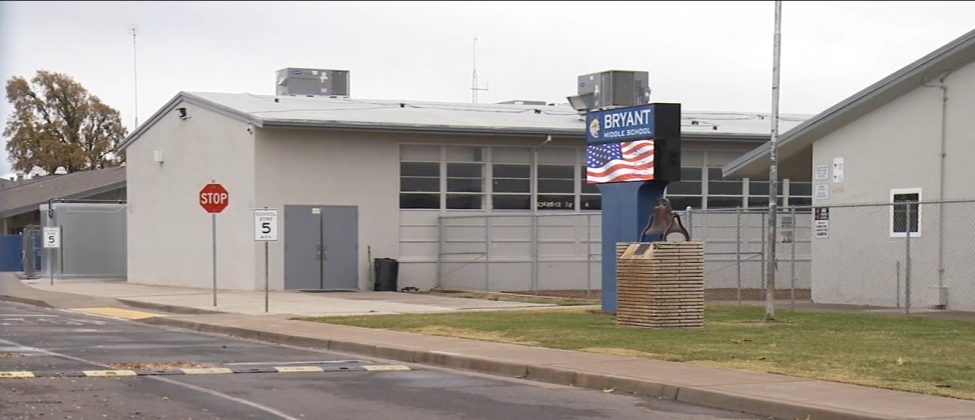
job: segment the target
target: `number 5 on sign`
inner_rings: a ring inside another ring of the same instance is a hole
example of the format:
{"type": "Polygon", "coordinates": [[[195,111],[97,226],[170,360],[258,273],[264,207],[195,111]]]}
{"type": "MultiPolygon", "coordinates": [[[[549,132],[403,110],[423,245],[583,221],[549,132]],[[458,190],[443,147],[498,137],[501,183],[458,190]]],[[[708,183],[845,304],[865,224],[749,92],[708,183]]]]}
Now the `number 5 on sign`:
{"type": "Polygon", "coordinates": [[[60,248],[60,227],[44,227],[43,230],[43,248],[60,248]]]}
{"type": "Polygon", "coordinates": [[[254,221],[255,225],[254,236],[255,241],[278,241],[278,216],[277,209],[256,209],[254,212],[254,221]]]}

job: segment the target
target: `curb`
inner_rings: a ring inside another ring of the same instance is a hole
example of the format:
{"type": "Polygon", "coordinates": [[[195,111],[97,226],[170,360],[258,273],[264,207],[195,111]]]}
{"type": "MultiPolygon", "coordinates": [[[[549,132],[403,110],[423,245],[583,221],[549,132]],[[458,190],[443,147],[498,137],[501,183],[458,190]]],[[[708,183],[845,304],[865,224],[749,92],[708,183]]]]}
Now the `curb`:
{"type": "Polygon", "coordinates": [[[335,372],[372,372],[405,371],[412,370],[406,365],[358,365],[356,366],[329,366],[325,367],[317,366],[275,366],[260,368],[195,368],[142,370],[138,369],[85,370],[71,371],[0,371],[0,379],[23,379],[61,377],[99,377],[104,378],[115,377],[205,375],[240,374],[271,373],[312,373],[335,372]]]}
{"type": "Polygon", "coordinates": [[[8,295],[0,295],[0,301],[4,301],[20,303],[25,304],[42,307],[49,308],[56,308],[45,301],[40,300],[8,295]]]}
{"type": "Polygon", "coordinates": [[[291,336],[286,334],[162,317],[137,320],[143,323],[187,329],[201,332],[216,333],[279,344],[358,354],[366,356],[454,369],[468,370],[509,377],[597,390],[611,390],[677,401],[701,406],[785,419],[879,420],[887,419],[870,414],[832,408],[809,403],[786,402],[725,392],[701,387],[690,387],[626,377],[577,371],[572,369],[533,365],[440,352],[367,344],[341,340],[291,336]]]}
{"type": "Polygon", "coordinates": [[[172,305],[138,301],[127,299],[116,298],[115,300],[125,305],[136,308],[155,310],[176,314],[202,315],[211,314],[225,314],[226,312],[211,310],[192,308],[193,307],[176,306],[172,305]]]}

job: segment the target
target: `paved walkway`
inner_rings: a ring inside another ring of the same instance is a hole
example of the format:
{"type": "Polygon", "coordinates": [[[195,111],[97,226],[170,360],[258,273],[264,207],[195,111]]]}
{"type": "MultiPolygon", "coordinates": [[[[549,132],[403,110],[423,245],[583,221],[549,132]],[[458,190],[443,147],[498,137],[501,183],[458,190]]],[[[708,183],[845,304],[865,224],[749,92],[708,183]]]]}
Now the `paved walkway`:
{"type": "MultiPolygon", "coordinates": [[[[539,308],[550,307],[554,305],[434,296],[419,294],[388,292],[343,292],[311,293],[292,291],[270,291],[268,314],[288,314],[308,316],[425,313],[483,310],[497,310],[539,308]]],[[[24,282],[39,290],[116,299],[131,305],[167,310],[187,308],[200,312],[210,311],[256,315],[265,314],[265,297],[263,291],[217,290],[217,307],[214,307],[212,290],[179,287],[141,285],[118,280],[57,280],[52,287],[46,278],[24,282]]]]}
{"type": "MultiPolygon", "coordinates": [[[[931,419],[950,420],[975,419],[975,401],[946,398],[756,372],[636,358],[478,341],[292,320],[287,315],[207,314],[186,315],[141,313],[137,318],[141,322],[219,333],[272,342],[416,363],[468,370],[614,392],[628,392],[706,406],[786,419],[931,419]]],[[[80,301],[93,298],[13,284],[8,277],[0,276],[0,297],[73,305],[71,295],[80,301]]]]}

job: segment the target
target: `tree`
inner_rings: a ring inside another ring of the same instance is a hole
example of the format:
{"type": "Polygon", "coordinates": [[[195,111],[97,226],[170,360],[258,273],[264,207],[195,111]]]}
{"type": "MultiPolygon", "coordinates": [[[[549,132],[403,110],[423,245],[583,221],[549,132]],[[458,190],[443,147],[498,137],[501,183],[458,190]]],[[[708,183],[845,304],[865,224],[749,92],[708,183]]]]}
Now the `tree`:
{"type": "Polygon", "coordinates": [[[27,172],[37,166],[51,174],[61,165],[70,172],[115,166],[124,161],[124,156],[116,152],[116,147],[128,133],[121,123],[119,112],[104,103],[68,75],[40,70],[29,82],[23,77],[15,76],[8,80],[6,86],[6,97],[14,107],[14,111],[7,120],[3,135],[8,137],[7,148],[14,169],[27,172]]]}

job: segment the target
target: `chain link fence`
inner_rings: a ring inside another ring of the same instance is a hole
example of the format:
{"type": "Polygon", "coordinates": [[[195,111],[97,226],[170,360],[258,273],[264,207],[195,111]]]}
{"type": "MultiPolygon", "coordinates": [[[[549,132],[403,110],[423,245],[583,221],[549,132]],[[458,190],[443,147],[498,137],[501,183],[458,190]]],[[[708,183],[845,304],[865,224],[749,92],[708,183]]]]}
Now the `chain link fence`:
{"type": "MultiPolygon", "coordinates": [[[[975,200],[964,201],[914,202],[781,208],[777,217],[776,298],[791,304],[807,302],[911,311],[952,310],[975,311],[975,222],[975,200]]],[[[552,293],[567,292],[577,296],[596,296],[601,284],[601,215],[597,213],[444,215],[438,221],[437,287],[447,289],[552,293]]],[[[694,240],[705,243],[705,296],[710,300],[741,302],[765,299],[765,263],[770,248],[767,242],[767,209],[727,209],[685,210],[680,213],[694,240]]]]}

